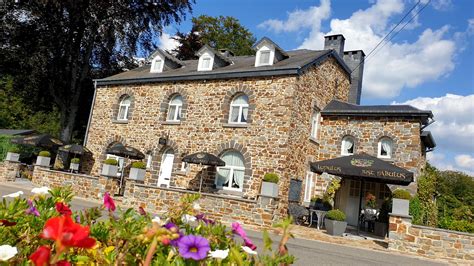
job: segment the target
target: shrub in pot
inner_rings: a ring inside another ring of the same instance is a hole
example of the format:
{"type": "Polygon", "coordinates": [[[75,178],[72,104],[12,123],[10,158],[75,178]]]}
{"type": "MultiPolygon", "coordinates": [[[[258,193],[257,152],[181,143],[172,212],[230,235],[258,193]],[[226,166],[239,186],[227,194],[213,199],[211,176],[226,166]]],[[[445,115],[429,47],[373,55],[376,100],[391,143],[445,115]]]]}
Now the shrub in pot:
{"type": "Polygon", "coordinates": [[[327,212],[325,220],[325,226],[328,234],[336,236],[342,236],[346,229],[347,225],[346,219],[346,215],[341,210],[335,209],[336,210],[331,210],[327,212]]]}
{"type": "Polygon", "coordinates": [[[101,175],[115,177],[117,176],[118,168],[118,161],[110,158],[111,159],[106,159],[103,163],[103,165],[101,175]]]}
{"type": "Polygon", "coordinates": [[[277,174],[273,173],[266,173],[263,179],[261,190],[261,195],[269,197],[278,197],[279,192],[279,188],[278,184],[279,178],[277,174]]]}
{"type": "Polygon", "coordinates": [[[42,151],[40,152],[39,153],[36,161],[36,165],[42,166],[49,167],[51,158],[51,153],[48,151],[42,151]]]}
{"type": "Polygon", "coordinates": [[[20,149],[18,147],[14,146],[15,147],[12,147],[8,150],[6,160],[9,161],[17,162],[19,161],[20,153],[20,149]]]}
{"type": "Polygon", "coordinates": [[[129,178],[130,179],[132,180],[143,181],[146,173],[146,165],[144,162],[138,161],[137,162],[133,162],[131,166],[129,178]]]}
{"type": "Polygon", "coordinates": [[[79,171],[77,170],[79,170],[79,166],[80,160],[79,158],[74,158],[72,159],[71,160],[70,165],[70,169],[73,170],[79,171]]]}
{"type": "Polygon", "coordinates": [[[392,213],[395,214],[407,216],[409,215],[409,201],[411,197],[410,193],[406,190],[402,189],[396,189],[392,194],[393,201],[392,202],[392,213]]]}

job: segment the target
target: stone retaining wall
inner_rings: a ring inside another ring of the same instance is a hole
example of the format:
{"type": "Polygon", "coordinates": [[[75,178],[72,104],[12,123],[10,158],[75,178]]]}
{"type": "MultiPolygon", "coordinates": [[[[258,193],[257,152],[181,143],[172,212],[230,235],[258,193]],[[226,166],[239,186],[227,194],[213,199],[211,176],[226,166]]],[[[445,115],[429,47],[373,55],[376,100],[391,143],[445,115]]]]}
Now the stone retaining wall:
{"type": "Polygon", "coordinates": [[[8,161],[4,160],[6,161],[0,162],[0,182],[10,182],[15,181],[15,179],[19,170],[20,164],[19,162],[8,161]]]}
{"type": "Polygon", "coordinates": [[[434,258],[441,258],[445,257],[469,260],[474,260],[474,234],[460,232],[416,225],[412,225],[411,221],[411,217],[401,216],[390,216],[389,237],[389,249],[426,256],[434,258]]]}

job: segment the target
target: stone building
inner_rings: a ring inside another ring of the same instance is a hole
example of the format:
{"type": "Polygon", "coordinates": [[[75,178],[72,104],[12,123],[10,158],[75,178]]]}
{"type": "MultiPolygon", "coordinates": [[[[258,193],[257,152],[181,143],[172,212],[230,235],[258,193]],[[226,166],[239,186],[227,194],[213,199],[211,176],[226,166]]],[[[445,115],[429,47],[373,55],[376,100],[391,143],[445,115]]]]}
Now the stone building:
{"type": "MultiPolygon", "coordinates": [[[[263,175],[271,172],[279,175],[279,195],[270,202],[273,208],[270,214],[252,218],[244,218],[253,207],[246,207],[237,214],[230,206],[210,207],[206,210],[218,218],[234,211],[234,219],[261,220],[264,225],[287,214],[290,179],[302,180],[301,202],[308,201],[312,196],[323,192],[330,177],[311,173],[308,168],[310,162],[346,155],[350,153],[365,152],[382,158],[418,174],[424,165],[426,149],[434,146],[431,135],[422,130],[431,122],[432,114],[409,106],[360,106],[364,53],[360,51],[344,51],[344,37],[340,35],[325,36],[325,49],[319,51],[305,50],[285,51],[266,37],[255,43],[255,56],[235,56],[229,51],[217,51],[206,45],[197,53],[199,60],[180,61],[160,48],[150,56],[150,64],[97,81],[92,110],[87,130],[85,144],[93,155],[82,164],[82,171],[88,175],[99,176],[103,160],[108,157],[107,148],[117,143],[136,148],[146,154],[147,174],[143,184],[127,181],[125,185],[145,193],[141,200],[153,210],[172,192],[197,191],[201,177],[203,181],[202,191],[207,195],[217,195],[217,201],[248,204],[255,203],[259,211],[267,206],[259,201],[263,175]],[[182,157],[196,152],[207,152],[218,156],[227,163],[224,167],[205,167],[183,163],[182,157]]],[[[127,177],[130,160],[118,158],[127,177]]],[[[346,182],[341,189],[344,193],[357,185],[346,182]]],[[[340,196],[336,204],[348,208],[343,202],[348,198],[340,196]]],[[[384,186],[373,193],[387,193],[384,186]]],[[[219,205],[214,198],[212,204],[219,205]]]]}

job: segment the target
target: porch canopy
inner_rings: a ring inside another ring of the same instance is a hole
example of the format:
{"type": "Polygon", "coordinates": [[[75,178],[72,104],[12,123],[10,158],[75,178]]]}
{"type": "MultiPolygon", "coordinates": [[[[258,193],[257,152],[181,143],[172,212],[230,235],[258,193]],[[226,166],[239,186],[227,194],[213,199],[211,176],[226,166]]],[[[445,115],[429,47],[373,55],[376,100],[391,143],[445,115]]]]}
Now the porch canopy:
{"type": "Polygon", "coordinates": [[[311,171],[317,173],[327,173],[329,174],[352,179],[364,181],[369,181],[390,184],[407,185],[414,181],[414,176],[412,172],[396,166],[384,160],[362,153],[337,158],[310,163],[311,171]]]}

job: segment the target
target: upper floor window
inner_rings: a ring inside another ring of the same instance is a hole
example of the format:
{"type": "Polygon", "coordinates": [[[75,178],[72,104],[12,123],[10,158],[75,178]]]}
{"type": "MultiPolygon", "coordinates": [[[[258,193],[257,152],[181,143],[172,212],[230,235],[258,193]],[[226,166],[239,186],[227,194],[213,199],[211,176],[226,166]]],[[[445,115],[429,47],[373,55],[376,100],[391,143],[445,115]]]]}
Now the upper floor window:
{"type": "Polygon", "coordinates": [[[258,50],[256,55],[256,59],[255,66],[259,66],[272,65],[273,63],[274,52],[274,48],[269,46],[264,46],[258,50]]]}
{"type": "Polygon", "coordinates": [[[167,121],[180,121],[181,119],[181,114],[183,102],[183,99],[181,95],[176,95],[170,100],[169,105],[167,117],[167,121]]]}
{"type": "Polygon", "coordinates": [[[391,139],[387,137],[382,137],[378,143],[378,157],[381,158],[392,158],[392,149],[393,143],[391,139]]]}
{"type": "Polygon", "coordinates": [[[153,73],[159,73],[163,71],[164,65],[164,61],[161,57],[157,56],[152,62],[151,71],[153,73]]]}
{"type": "Polygon", "coordinates": [[[129,96],[124,96],[119,105],[119,109],[118,113],[117,120],[128,120],[129,116],[129,111],[131,103],[131,97],[129,96]]]}
{"type": "Polygon", "coordinates": [[[235,97],[230,104],[229,123],[238,123],[243,124],[247,123],[249,104],[248,105],[249,100],[247,95],[243,94],[242,94],[235,97]]]}
{"type": "Polygon", "coordinates": [[[239,152],[235,151],[230,151],[226,152],[220,157],[226,164],[224,167],[217,167],[216,186],[219,188],[230,190],[242,191],[243,187],[244,177],[245,171],[244,158],[239,152]]]}
{"type": "Polygon", "coordinates": [[[352,155],[354,154],[355,144],[354,139],[350,136],[346,136],[342,139],[341,148],[341,155],[352,155]]]}
{"type": "Polygon", "coordinates": [[[314,111],[312,116],[311,123],[311,138],[316,139],[317,139],[318,135],[319,126],[320,118],[320,112],[318,111],[314,111]]]}
{"type": "Polygon", "coordinates": [[[198,64],[198,71],[208,71],[212,70],[214,61],[214,55],[209,52],[205,52],[202,56],[200,56],[198,64]]]}

